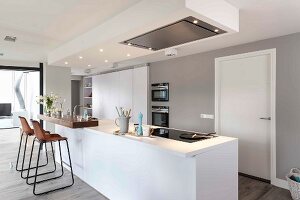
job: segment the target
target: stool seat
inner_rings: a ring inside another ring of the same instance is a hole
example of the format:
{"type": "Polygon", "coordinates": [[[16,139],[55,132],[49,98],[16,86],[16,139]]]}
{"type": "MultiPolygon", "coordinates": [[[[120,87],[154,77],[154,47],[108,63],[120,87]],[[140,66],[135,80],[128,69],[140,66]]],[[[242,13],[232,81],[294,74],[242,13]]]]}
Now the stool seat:
{"type": "MultiPolygon", "coordinates": [[[[32,128],[31,130],[27,130],[25,133],[23,130],[22,134],[24,135],[33,136],[34,135],[34,131],[32,128]]],[[[44,133],[49,134],[50,134],[50,131],[44,131],[44,133]]]]}
{"type": "Polygon", "coordinates": [[[25,131],[27,132],[23,131],[22,134],[24,135],[33,136],[34,134],[33,128],[32,131],[25,131]]]}
{"type": "Polygon", "coordinates": [[[68,138],[64,137],[60,136],[62,135],[56,134],[49,134],[44,136],[46,137],[41,141],[46,142],[52,142],[65,140],[68,138]]]}

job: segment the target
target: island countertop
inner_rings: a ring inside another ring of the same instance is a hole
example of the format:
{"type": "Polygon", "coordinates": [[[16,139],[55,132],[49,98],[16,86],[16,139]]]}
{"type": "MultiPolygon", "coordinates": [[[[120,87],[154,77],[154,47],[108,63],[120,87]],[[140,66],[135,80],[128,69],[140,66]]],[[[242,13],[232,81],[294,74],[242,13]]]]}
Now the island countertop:
{"type": "MultiPolygon", "coordinates": [[[[84,130],[98,134],[109,134],[113,137],[118,137],[122,138],[126,140],[133,140],[137,142],[140,142],[155,148],[159,148],[160,150],[164,150],[179,156],[188,157],[192,157],[210,150],[217,148],[228,142],[237,141],[237,139],[235,138],[220,136],[213,138],[196,142],[190,143],[183,142],[156,136],[146,137],[135,136],[130,134],[122,135],[115,135],[113,134],[118,128],[112,120],[99,120],[99,126],[93,127],[88,127],[84,128],[84,130]]],[[[133,128],[133,124],[131,124],[130,127],[131,131],[133,128]]]]}
{"type": "Polygon", "coordinates": [[[70,128],[76,128],[93,127],[98,126],[98,119],[94,119],[86,121],[80,121],[76,120],[71,117],[64,117],[60,118],[52,117],[44,115],[38,115],[38,118],[45,121],[55,124],[61,125],[70,128]]]}

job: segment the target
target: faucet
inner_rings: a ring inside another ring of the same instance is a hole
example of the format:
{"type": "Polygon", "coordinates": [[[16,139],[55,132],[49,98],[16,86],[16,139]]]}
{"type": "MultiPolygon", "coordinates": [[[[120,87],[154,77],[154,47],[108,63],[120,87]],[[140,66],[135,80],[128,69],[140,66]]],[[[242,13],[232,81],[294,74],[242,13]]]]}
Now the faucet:
{"type": "Polygon", "coordinates": [[[74,105],[73,113],[73,117],[77,116],[76,115],[76,110],[79,106],[79,109],[81,107],[86,108],[82,105],[76,105],[75,107],[74,105]]]}
{"type": "Polygon", "coordinates": [[[73,117],[77,116],[76,115],[76,110],[79,106],[79,108],[82,107],[84,109],[88,109],[88,107],[81,105],[75,105],[73,109],[73,117]]]}

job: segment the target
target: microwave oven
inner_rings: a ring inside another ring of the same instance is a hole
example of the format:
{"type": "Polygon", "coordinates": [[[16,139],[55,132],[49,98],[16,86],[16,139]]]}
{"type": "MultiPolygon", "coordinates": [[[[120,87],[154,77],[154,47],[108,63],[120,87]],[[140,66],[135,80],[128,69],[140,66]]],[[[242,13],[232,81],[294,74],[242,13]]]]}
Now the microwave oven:
{"type": "Polygon", "coordinates": [[[169,101],[169,83],[156,83],[151,85],[152,93],[152,101],[169,101]]]}

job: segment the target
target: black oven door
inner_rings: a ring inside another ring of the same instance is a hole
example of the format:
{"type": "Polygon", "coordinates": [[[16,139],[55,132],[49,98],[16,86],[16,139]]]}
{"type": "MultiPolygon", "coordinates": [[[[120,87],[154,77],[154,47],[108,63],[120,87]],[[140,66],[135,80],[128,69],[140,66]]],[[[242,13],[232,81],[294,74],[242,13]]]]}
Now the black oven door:
{"type": "Polygon", "coordinates": [[[169,101],[169,96],[167,88],[166,90],[152,90],[152,101],[169,101]]]}
{"type": "Polygon", "coordinates": [[[168,113],[152,112],[152,124],[156,126],[167,127],[169,127],[169,113],[168,113]]]}

